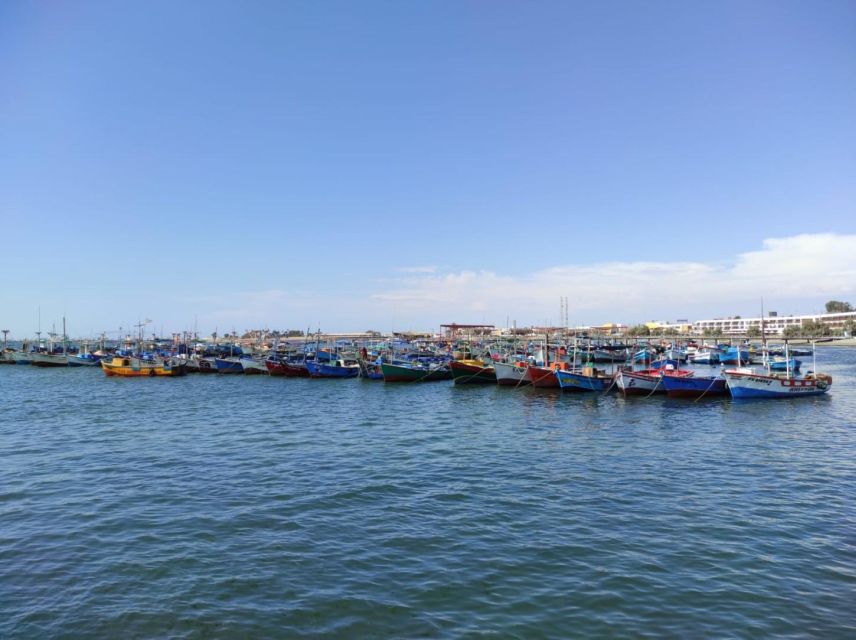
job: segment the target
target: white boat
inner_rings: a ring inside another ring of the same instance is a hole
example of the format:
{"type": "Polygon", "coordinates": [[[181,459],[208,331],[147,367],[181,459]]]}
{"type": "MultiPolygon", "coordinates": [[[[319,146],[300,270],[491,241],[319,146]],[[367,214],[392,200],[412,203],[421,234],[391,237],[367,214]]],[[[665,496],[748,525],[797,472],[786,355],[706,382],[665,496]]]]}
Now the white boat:
{"type": "Polygon", "coordinates": [[[11,352],[11,356],[10,357],[14,360],[16,364],[25,365],[31,364],[32,358],[32,352],[25,350],[16,350],[11,352]]]}
{"type": "Polygon", "coordinates": [[[494,365],[496,372],[497,385],[509,386],[526,385],[531,383],[525,377],[527,369],[527,363],[523,362],[509,363],[496,362],[494,365]]]}
{"type": "Polygon", "coordinates": [[[264,362],[260,362],[254,359],[248,358],[241,358],[240,362],[243,368],[244,374],[249,375],[268,375],[268,370],[264,362]]]}
{"type": "Polygon", "coordinates": [[[30,364],[39,367],[63,367],[68,366],[68,358],[67,354],[63,353],[34,352],[30,354],[30,364]]]}
{"type": "Polygon", "coordinates": [[[778,398],[813,395],[819,395],[828,392],[832,384],[832,377],[828,375],[819,373],[810,373],[804,377],[798,377],[786,374],[778,375],[746,367],[724,370],[723,375],[726,380],[730,394],[734,398],[778,398]]]}
{"type": "Polygon", "coordinates": [[[699,365],[707,364],[708,365],[718,364],[720,360],[719,350],[717,350],[706,348],[697,350],[691,357],[690,362],[699,365]]]}

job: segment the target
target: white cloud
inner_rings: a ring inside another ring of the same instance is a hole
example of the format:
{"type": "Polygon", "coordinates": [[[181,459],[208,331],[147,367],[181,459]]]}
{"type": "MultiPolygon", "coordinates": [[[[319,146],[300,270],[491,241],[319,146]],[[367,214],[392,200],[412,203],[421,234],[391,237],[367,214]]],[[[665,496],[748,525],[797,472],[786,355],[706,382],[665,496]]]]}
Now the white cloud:
{"type": "MultiPolygon", "coordinates": [[[[238,292],[186,300],[198,313],[200,326],[220,329],[264,327],[305,329],[306,322],[325,330],[404,329],[436,329],[441,322],[484,322],[504,325],[507,317],[521,325],[559,322],[559,296],[568,296],[570,324],[588,324],[612,321],[631,323],[653,319],[700,318],[738,313],[745,315],[759,313],[762,296],[768,309],[778,309],[782,314],[819,311],[824,301],[835,298],[854,301],[856,294],[856,235],[810,234],[764,240],[757,250],[725,257],[721,263],[657,260],[633,262],[610,261],[591,264],[562,264],[530,273],[512,275],[486,270],[443,271],[435,266],[395,268],[391,279],[378,281],[375,292],[366,296],[354,291],[342,290],[338,294],[276,289],[238,292]]],[[[728,238],[719,238],[724,248],[728,238]]]]}
{"type": "MultiPolygon", "coordinates": [[[[658,261],[559,265],[532,273],[513,276],[487,271],[463,271],[455,273],[415,273],[396,279],[389,290],[377,292],[370,297],[381,307],[392,305],[414,318],[424,313],[429,324],[440,319],[464,321],[487,314],[489,322],[503,320],[509,315],[521,324],[541,322],[546,318],[558,318],[559,296],[568,296],[571,322],[634,321],[649,318],[668,318],[759,311],[761,296],[771,303],[807,302],[834,297],[846,297],[856,293],[856,236],[825,233],[764,240],[759,250],[738,254],[724,264],[658,261]]],[[[718,239],[727,248],[727,237],[718,239]]]]}

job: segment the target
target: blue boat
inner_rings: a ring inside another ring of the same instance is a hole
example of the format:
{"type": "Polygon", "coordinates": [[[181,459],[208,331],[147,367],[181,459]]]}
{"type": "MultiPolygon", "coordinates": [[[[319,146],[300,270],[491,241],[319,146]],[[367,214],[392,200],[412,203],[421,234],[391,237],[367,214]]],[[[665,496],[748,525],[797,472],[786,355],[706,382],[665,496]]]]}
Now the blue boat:
{"type": "Polygon", "coordinates": [[[729,347],[724,351],[720,357],[721,364],[735,365],[748,364],[750,361],[750,355],[748,350],[744,349],[739,349],[736,347],[729,347]]]}
{"type": "Polygon", "coordinates": [[[357,377],[360,371],[359,364],[354,360],[330,360],[326,362],[315,360],[307,360],[305,364],[311,378],[346,378],[357,377]]]}
{"type": "Polygon", "coordinates": [[[631,360],[635,363],[647,363],[654,359],[655,355],[653,352],[647,349],[643,349],[634,353],[631,360]]]}
{"type": "Polygon", "coordinates": [[[664,359],[666,358],[656,360],[650,363],[650,368],[653,369],[667,368],[670,367],[673,369],[679,368],[679,361],[674,359],[664,359]]]}
{"type": "Polygon", "coordinates": [[[217,357],[215,360],[215,366],[218,374],[243,374],[244,372],[243,366],[240,358],[236,357],[221,358],[217,357]]]}
{"type": "Polygon", "coordinates": [[[734,399],[755,398],[788,398],[819,395],[827,393],[832,385],[832,377],[826,374],[809,372],[805,377],[784,376],[780,374],[771,375],[748,368],[738,368],[722,372],[727,381],[729,392],[734,399]]]}
{"type": "Polygon", "coordinates": [[[90,353],[80,353],[68,356],[68,366],[72,367],[87,366],[98,366],[101,360],[101,356],[97,356],[90,353]]]}
{"type": "Polygon", "coordinates": [[[607,390],[613,385],[614,377],[590,367],[585,367],[580,371],[572,372],[574,371],[557,370],[554,372],[560,387],[564,391],[587,391],[602,392],[607,390]]]}
{"type": "Polygon", "coordinates": [[[770,360],[769,365],[769,369],[772,371],[786,371],[799,372],[802,362],[793,358],[787,359],[783,358],[775,358],[770,360]]]}
{"type": "Polygon", "coordinates": [[[697,398],[703,396],[721,396],[727,394],[727,386],[724,378],[717,376],[702,376],[698,377],[694,376],[689,377],[663,376],[661,383],[669,397],[674,397],[697,398]]]}

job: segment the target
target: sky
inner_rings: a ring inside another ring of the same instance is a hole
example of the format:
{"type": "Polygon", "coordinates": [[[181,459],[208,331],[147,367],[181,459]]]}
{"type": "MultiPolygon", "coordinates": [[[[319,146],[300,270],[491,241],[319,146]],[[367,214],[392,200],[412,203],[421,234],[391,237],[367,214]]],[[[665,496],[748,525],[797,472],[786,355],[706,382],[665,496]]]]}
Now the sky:
{"type": "Polygon", "coordinates": [[[307,328],[337,331],[438,329],[440,323],[560,324],[560,297],[567,297],[571,325],[759,314],[761,302],[781,314],[818,312],[829,298],[856,301],[856,3],[846,1],[658,2],[272,1],[6,1],[0,7],[0,324],[18,338],[67,322],[71,335],[98,335],[150,318],[155,331],[307,328]]]}

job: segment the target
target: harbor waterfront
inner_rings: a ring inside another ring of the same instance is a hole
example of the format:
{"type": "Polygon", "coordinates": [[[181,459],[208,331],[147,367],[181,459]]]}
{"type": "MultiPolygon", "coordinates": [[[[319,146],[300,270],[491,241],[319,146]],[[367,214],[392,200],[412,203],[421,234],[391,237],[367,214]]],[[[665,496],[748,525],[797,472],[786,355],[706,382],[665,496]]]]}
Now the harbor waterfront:
{"type": "Polygon", "coordinates": [[[693,400],[560,391],[526,386],[379,383],[367,379],[317,380],[296,377],[195,375],[134,379],[106,375],[98,368],[0,366],[0,638],[75,637],[267,638],[272,637],[457,637],[490,633],[511,637],[853,637],[854,533],[856,529],[856,348],[816,349],[817,367],[836,379],[830,394],[773,401],[735,401],[723,396],[693,400]]]}

